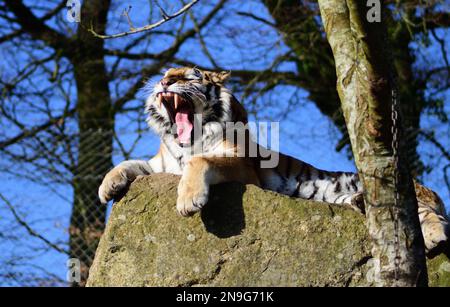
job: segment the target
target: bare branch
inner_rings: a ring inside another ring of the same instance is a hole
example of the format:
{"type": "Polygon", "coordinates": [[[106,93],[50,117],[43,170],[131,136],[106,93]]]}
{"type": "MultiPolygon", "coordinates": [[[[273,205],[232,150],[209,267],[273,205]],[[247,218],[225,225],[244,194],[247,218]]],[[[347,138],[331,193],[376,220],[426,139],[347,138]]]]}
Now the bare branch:
{"type": "Polygon", "coordinates": [[[436,138],[432,132],[430,133],[429,133],[422,130],[418,133],[421,135],[425,137],[425,138],[439,149],[444,157],[449,161],[450,161],[450,152],[446,150],[445,146],[440,143],[436,138]]]}
{"type": "Polygon", "coordinates": [[[50,19],[60,12],[62,9],[66,7],[67,0],[62,0],[58,5],[47,13],[41,18],[40,19],[41,21],[45,21],[50,19]]]}
{"type": "Polygon", "coordinates": [[[209,60],[213,66],[217,69],[219,66],[213,57],[208,49],[207,45],[201,33],[201,29],[199,28],[198,23],[193,14],[191,13],[193,12],[189,12],[190,19],[191,19],[194,25],[194,29],[196,30],[199,42],[204,54],[209,60]]]}
{"type": "Polygon", "coordinates": [[[264,18],[258,16],[252,13],[244,12],[237,12],[237,16],[238,15],[251,18],[252,19],[263,23],[274,28],[276,28],[276,24],[271,21],[264,18]]]}
{"type": "Polygon", "coordinates": [[[141,27],[137,28],[132,28],[128,31],[115,34],[111,35],[102,35],[95,32],[92,28],[87,30],[91,33],[96,37],[103,39],[110,39],[122,37],[129,35],[138,33],[152,30],[173,19],[184,13],[189,10],[192,6],[196,4],[199,0],[194,0],[187,4],[178,11],[171,15],[167,15],[163,10],[162,13],[164,18],[158,21],[158,22],[141,27]]]}
{"type": "Polygon", "coordinates": [[[41,235],[39,234],[28,225],[19,215],[12,204],[11,204],[9,200],[7,199],[0,193],[0,197],[6,205],[18,223],[25,228],[30,235],[39,239],[45,243],[45,244],[59,252],[67,254],[69,252],[56,245],[41,235]]]}
{"type": "Polygon", "coordinates": [[[63,119],[74,114],[76,109],[72,109],[67,112],[67,113],[57,117],[51,119],[45,123],[35,127],[29,130],[23,130],[22,132],[15,136],[7,140],[1,141],[0,144],[0,150],[2,150],[7,147],[20,141],[23,139],[34,136],[38,133],[56,124],[62,120],[63,119]]]}
{"type": "MultiPolygon", "coordinates": [[[[65,36],[53,29],[48,26],[44,23],[46,16],[42,19],[37,18],[28,7],[24,5],[22,1],[16,0],[5,0],[6,5],[16,17],[18,22],[22,29],[24,31],[30,34],[33,38],[44,41],[48,45],[55,49],[68,50],[67,46],[69,45],[70,40],[65,36]]],[[[58,5],[57,9],[60,7],[58,5]]],[[[51,16],[53,12],[50,15],[51,16]]]]}
{"type": "Polygon", "coordinates": [[[5,35],[1,37],[0,38],[0,44],[4,42],[9,41],[14,38],[17,37],[18,37],[24,33],[23,29],[19,29],[5,35]]]}
{"type": "MultiPolygon", "coordinates": [[[[122,109],[126,103],[128,101],[133,98],[136,93],[143,84],[144,80],[150,76],[157,74],[166,64],[171,63],[175,63],[173,59],[183,43],[190,38],[196,35],[197,33],[196,29],[190,29],[181,35],[173,42],[172,46],[164,51],[154,55],[147,54],[148,58],[153,57],[159,61],[154,64],[144,68],[141,71],[141,76],[129,89],[122,97],[118,98],[114,104],[114,110],[118,111],[122,109]]],[[[223,6],[227,0],[222,0],[217,3],[201,21],[197,24],[198,30],[206,26],[218,12],[223,6]]]]}
{"type": "Polygon", "coordinates": [[[445,38],[441,38],[439,37],[434,29],[431,30],[432,35],[438,43],[440,47],[443,59],[445,64],[447,68],[447,83],[450,76],[450,63],[447,54],[446,46],[447,42],[446,43],[445,38]]]}

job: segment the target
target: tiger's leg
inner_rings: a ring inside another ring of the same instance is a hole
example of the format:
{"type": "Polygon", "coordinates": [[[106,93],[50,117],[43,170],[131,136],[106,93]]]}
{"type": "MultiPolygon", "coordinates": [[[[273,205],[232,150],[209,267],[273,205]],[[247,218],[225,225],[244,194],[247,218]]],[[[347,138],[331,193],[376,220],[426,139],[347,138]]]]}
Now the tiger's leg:
{"type": "Polygon", "coordinates": [[[270,190],[293,197],[330,203],[350,208],[358,212],[364,213],[364,205],[362,193],[362,187],[357,174],[348,172],[331,172],[318,169],[309,164],[280,153],[279,164],[276,168],[270,169],[260,169],[262,187],[270,190]]]}
{"type": "MultiPolygon", "coordinates": [[[[277,180],[271,179],[269,185],[263,182],[263,186],[275,191],[292,196],[307,199],[326,202],[343,206],[349,207],[362,213],[366,212],[363,197],[363,188],[360,182],[357,174],[341,172],[330,172],[319,170],[308,164],[288,157],[281,157],[279,168],[272,170],[265,170],[270,173],[264,177],[279,179],[277,180]],[[295,183],[297,187],[292,191],[290,182],[295,183]]],[[[444,245],[448,242],[450,225],[443,203],[435,193],[419,184],[415,182],[416,195],[418,202],[418,213],[426,248],[429,255],[432,250],[437,251],[438,247],[444,245]]]]}
{"type": "Polygon", "coordinates": [[[440,251],[440,247],[447,244],[450,233],[450,224],[442,201],[436,193],[429,189],[415,182],[415,187],[418,204],[418,213],[425,244],[426,250],[429,255],[440,251]]]}
{"type": "MultiPolygon", "coordinates": [[[[437,253],[440,253],[449,241],[450,231],[450,223],[446,214],[444,204],[437,194],[431,190],[415,182],[415,188],[418,205],[418,214],[427,254],[428,256],[432,256],[437,253]]],[[[359,208],[362,213],[364,213],[364,201],[362,192],[354,193],[350,198],[350,204],[352,208],[358,211],[359,208]]]]}
{"type": "Polygon", "coordinates": [[[177,211],[183,216],[189,216],[201,210],[203,206],[207,203],[209,195],[209,189],[210,185],[224,182],[237,181],[245,184],[250,183],[259,185],[258,179],[251,165],[252,161],[244,158],[230,157],[193,157],[185,166],[178,188],[177,211]]]}
{"type": "MultiPolygon", "coordinates": [[[[437,194],[431,190],[415,182],[415,188],[418,205],[418,214],[427,254],[430,256],[441,251],[441,248],[448,244],[450,233],[450,223],[446,214],[444,204],[437,194]]],[[[350,197],[344,198],[344,203],[342,204],[348,205],[352,208],[363,213],[365,212],[365,206],[362,192],[357,192],[353,194],[349,193],[350,197]],[[347,203],[349,198],[350,203],[347,203]]]]}
{"type": "Polygon", "coordinates": [[[129,186],[131,182],[135,180],[137,176],[143,175],[147,175],[154,172],[148,161],[134,160],[130,160],[122,162],[107,173],[102,182],[99,188],[98,193],[100,201],[104,204],[113,199],[118,199],[125,193],[129,186]]]}

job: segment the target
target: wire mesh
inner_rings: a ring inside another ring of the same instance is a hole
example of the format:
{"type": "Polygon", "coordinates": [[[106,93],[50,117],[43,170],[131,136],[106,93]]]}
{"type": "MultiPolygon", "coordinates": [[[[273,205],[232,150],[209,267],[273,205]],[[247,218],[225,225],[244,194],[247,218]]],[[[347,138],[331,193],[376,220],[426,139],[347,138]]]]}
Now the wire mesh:
{"type": "Polygon", "coordinates": [[[33,163],[25,163],[22,170],[13,170],[15,164],[6,158],[12,154],[18,155],[23,149],[19,146],[2,151],[0,157],[1,179],[5,184],[0,192],[0,249],[5,250],[0,259],[0,286],[84,286],[88,276],[89,269],[94,259],[96,249],[105,226],[109,207],[101,204],[98,198],[97,191],[105,174],[112,168],[114,159],[119,161],[132,155],[124,148],[134,148],[143,131],[130,129],[117,132],[126,140],[134,140],[127,144],[123,144],[115,132],[101,129],[88,129],[81,133],[67,133],[61,136],[48,136],[39,140],[33,147],[33,163]],[[53,143],[52,152],[44,151],[43,146],[48,147],[53,143]],[[63,151],[69,148],[74,152],[63,151]]]}

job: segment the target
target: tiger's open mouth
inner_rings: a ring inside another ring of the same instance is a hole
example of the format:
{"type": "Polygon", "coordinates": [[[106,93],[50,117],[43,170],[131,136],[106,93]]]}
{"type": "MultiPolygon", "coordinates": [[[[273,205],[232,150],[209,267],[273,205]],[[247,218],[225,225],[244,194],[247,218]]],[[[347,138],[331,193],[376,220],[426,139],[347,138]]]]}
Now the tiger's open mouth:
{"type": "Polygon", "coordinates": [[[170,92],[162,92],[157,94],[157,101],[161,107],[161,103],[163,103],[169,115],[171,122],[176,124],[177,133],[177,137],[180,143],[184,145],[184,144],[189,145],[191,144],[191,135],[193,128],[194,112],[194,108],[193,103],[189,100],[184,98],[180,95],[176,93],[170,92]]]}

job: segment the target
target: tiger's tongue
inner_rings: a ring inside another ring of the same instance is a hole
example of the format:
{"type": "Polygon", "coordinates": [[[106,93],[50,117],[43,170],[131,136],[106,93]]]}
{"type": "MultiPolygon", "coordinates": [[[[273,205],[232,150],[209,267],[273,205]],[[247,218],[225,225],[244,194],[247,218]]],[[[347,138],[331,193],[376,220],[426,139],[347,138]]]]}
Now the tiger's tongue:
{"type": "Polygon", "coordinates": [[[191,134],[192,128],[193,130],[193,126],[189,119],[189,112],[188,108],[184,109],[178,110],[175,116],[175,120],[177,128],[177,133],[179,141],[184,144],[190,144],[191,134]]]}

